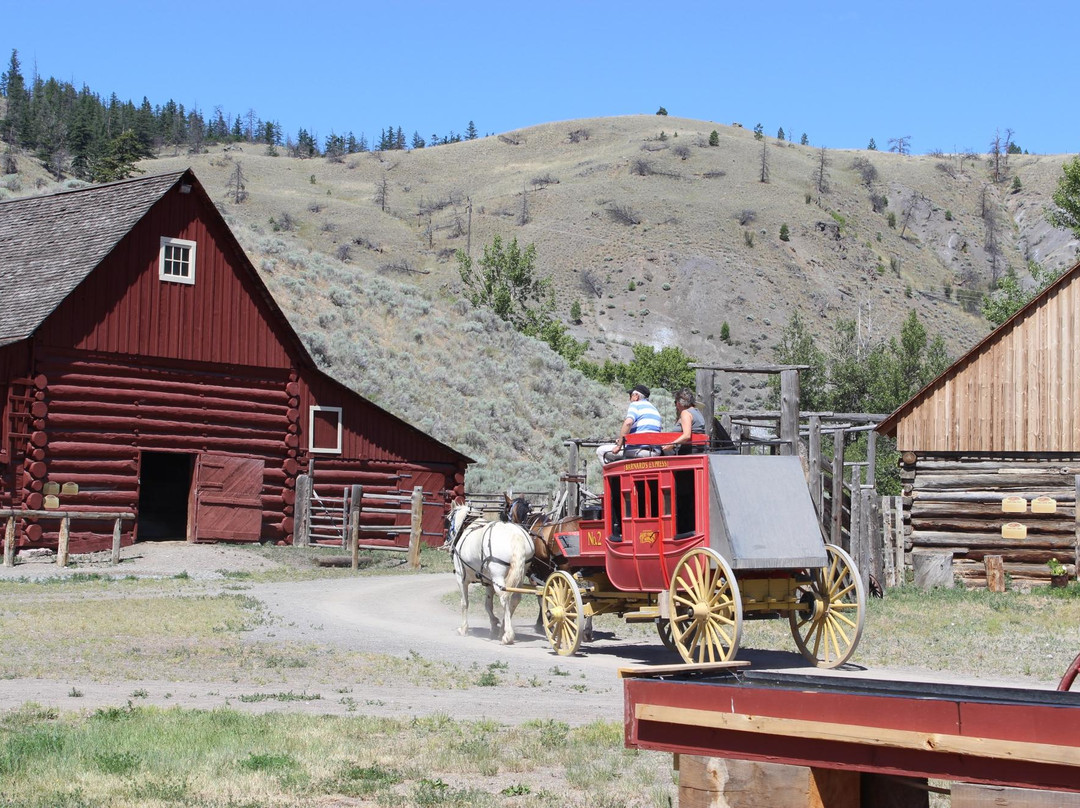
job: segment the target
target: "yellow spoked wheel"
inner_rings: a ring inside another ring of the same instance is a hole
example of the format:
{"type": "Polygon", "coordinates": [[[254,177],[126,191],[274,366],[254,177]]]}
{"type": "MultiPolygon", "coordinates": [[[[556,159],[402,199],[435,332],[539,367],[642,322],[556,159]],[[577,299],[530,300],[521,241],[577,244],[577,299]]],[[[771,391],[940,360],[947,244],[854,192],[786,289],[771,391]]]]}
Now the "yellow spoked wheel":
{"type": "Polygon", "coordinates": [[[789,613],[790,626],[796,643],[801,653],[818,667],[834,668],[848,660],[856,648],[861,635],[865,613],[865,589],[851,556],[837,546],[829,544],[826,548],[828,557],[825,567],[811,572],[811,581],[801,587],[796,596],[805,608],[789,613]]]}
{"type": "Polygon", "coordinates": [[[670,590],[671,613],[670,626],[672,643],[685,662],[692,664],[727,661],[733,658],[738,648],[742,625],[742,602],[732,570],[726,561],[712,549],[698,547],[687,552],[676,565],[671,581],[670,590]]]}
{"type": "Polygon", "coordinates": [[[572,576],[562,570],[554,572],[547,580],[542,593],[543,611],[543,622],[545,633],[554,650],[560,655],[572,655],[577,652],[581,642],[583,622],[583,608],[580,589],[572,576]]]}

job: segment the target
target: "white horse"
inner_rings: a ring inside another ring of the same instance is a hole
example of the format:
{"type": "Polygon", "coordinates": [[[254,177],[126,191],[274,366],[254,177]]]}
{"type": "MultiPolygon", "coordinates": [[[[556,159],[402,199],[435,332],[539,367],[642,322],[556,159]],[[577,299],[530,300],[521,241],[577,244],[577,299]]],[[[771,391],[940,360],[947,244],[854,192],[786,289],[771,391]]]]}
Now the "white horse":
{"type": "Polygon", "coordinates": [[[485,605],[490,620],[492,640],[498,636],[500,621],[502,625],[501,643],[513,644],[515,636],[511,618],[520,598],[520,593],[508,592],[507,588],[521,587],[534,552],[532,537],[521,526],[505,522],[491,522],[474,518],[465,504],[453,508],[448,518],[446,542],[450,547],[461,598],[462,623],[458,632],[464,636],[468,630],[468,586],[474,583],[483,583],[486,589],[485,605]],[[497,619],[493,609],[493,598],[497,589],[502,607],[502,620],[497,619]]]}

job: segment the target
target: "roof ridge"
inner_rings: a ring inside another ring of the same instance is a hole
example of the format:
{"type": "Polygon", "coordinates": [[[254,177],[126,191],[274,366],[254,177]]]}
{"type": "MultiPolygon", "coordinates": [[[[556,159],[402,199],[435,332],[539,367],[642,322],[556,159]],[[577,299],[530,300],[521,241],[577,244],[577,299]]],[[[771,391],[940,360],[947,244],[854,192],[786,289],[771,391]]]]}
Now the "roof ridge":
{"type": "Polygon", "coordinates": [[[22,203],[32,200],[48,199],[66,195],[92,192],[124,185],[143,183],[158,182],[168,179],[177,178],[192,170],[189,168],[162,173],[122,179],[107,183],[92,183],[76,188],[68,188],[42,193],[8,199],[0,199],[0,205],[8,205],[22,203]]]}

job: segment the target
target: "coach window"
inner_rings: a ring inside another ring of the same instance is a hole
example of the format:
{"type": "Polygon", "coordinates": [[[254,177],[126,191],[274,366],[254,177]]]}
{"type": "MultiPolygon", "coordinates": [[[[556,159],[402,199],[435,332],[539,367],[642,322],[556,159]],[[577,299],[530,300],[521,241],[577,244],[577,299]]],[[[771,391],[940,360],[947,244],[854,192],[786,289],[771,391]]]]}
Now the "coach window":
{"type": "Polygon", "coordinates": [[[309,451],[313,453],[340,454],[342,450],[342,407],[311,406],[309,413],[309,451]]]}
{"type": "Polygon", "coordinates": [[[675,492],[675,531],[677,535],[690,534],[697,531],[696,520],[697,505],[696,500],[695,477],[695,470],[690,469],[675,471],[673,475],[675,492]]]}
{"type": "Polygon", "coordinates": [[[188,240],[164,237],[160,237],[159,264],[159,278],[163,281],[193,285],[195,281],[196,242],[188,240]]]}

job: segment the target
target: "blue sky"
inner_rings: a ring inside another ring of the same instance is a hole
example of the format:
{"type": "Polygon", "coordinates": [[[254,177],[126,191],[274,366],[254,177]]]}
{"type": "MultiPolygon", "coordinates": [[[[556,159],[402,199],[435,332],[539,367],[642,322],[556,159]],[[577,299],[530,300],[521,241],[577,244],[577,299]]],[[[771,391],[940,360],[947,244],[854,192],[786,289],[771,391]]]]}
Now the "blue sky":
{"type": "Polygon", "coordinates": [[[497,2],[251,2],[188,0],[177,3],[0,0],[0,44],[4,68],[14,47],[28,79],[34,71],[139,104],[145,95],[155,105],[172,99],[209,116],[218,105],[230,116],[254,109],[259,117],[275,120],[292,136],[303,126],[323,140],[330,132],[365,134],[370,141],[389,125],[428,137],[463,131],[471,119],[483,135],[559,120],[655,112],[662,105],[673,115],[721,123],[762,124],[766,133],[807,134],[812,145],[864,149],[872,137],[883,151],[891,137],[910,136],[912,152],[986,150],[996,130],[1013,129],[1016,144],[1035,154],[1080,152],[1080,108],[1072,94],[1078,74],[1073,41],[1080,17],[1076,0],[851,2],[773,0],[725,2],[497,2]]]}

